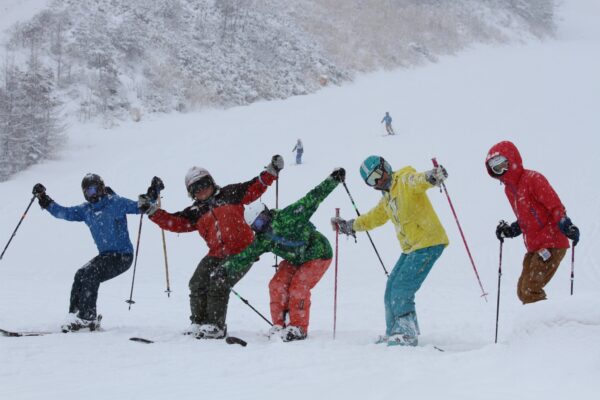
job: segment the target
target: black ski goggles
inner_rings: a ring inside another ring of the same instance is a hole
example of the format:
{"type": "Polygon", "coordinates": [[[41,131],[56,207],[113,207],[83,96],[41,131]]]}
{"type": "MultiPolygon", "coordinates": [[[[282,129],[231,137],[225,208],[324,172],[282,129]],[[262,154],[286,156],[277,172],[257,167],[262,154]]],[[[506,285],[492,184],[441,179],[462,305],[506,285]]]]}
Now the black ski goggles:
{"type": "Polygon", "coordinates": [[[200,191],[201,191],[209,187],[210,187],[214,186],[214,182],[210,176],[206,176],[195,182],[189,186],[188,191],[191,196],[193,196],[200,191]]]}

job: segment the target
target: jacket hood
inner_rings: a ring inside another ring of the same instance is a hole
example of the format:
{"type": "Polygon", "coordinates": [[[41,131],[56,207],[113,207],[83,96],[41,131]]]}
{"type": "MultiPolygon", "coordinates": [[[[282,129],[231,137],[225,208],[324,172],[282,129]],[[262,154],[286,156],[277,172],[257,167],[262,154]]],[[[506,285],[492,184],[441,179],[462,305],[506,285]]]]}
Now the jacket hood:
{"type": "Polygon", "coordinates": [[[518,149],[511,141],[503,141],[496,144],[489,150],[485,160],[485,166],[488,173],[492,178],[499,179],[504,183],[517,183],[523,172],[523,168],[522,159],[518,149]],[[506,157],[509,163],[509,168],[507,172],[499,177],[493,173],[487,162],[492,158],[499,155],[506,157]]]}

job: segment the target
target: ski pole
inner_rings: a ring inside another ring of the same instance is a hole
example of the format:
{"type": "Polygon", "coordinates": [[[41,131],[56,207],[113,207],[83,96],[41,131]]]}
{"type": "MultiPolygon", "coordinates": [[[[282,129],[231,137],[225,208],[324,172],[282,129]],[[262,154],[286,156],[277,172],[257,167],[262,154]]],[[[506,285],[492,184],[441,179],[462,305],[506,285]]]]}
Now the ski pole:
{"type": "MultiPolygon", "coordinates": [[[[389,277],[389,274],[374,243],[368,231],[365,231],[377,256],[385,274],[389,277]]],[[[361,215],[347,186],[345,182],[342,182],[343,185],[358,216],[362,216],[361,215]]]]}
{"type": "MultiPolygon", "coordinates": [[[[472,256],[462,229],[452,202],[446,187],[442,181],[441,186],[446,196],[458,227],[460,233],[464,244],[475,274],[482,292],[481,298],[482,296],[487,303],[487,294],[484,289],[477,270],[474,260],[472,256]]],[[[439,165],[435,157],[432,160],[434,167],[438,167],[439,165]]]]}
{"type": "Polygon", "coordinates": [[[31,199],[25,211],[21,217],[9,240],[8,241],[1,254],[0,255],[0,260],[2,259],[13,238],[14,238],[19,227],[23,221],[27,214],[36,197],[35,194],[31,199]]]}
{"type": "Polygon", "coordinates": [[[498,337],[498,324],[499,318],[500,296],[501,279],[502,271],[502,263],[503,243],[503,239],[500,239],[499,262],[498,277],[497,300],[496,320],[495,335],[495,343],[497,343],[498,337]]]}
{"type": "Polygon", "coordinates": [[[273,324],[262,314],[255,308],[249,303],[249,301],[244,298],[232,288],[229,290],[244,303],[249,307],[265,321],[271,326],[273,326],[273,324]]]}
{"type": "MultiPolygon", "coordinates": [[[[339,237],[339,228],[336,224],[336,231],[335,254],[335,267],[334,290],[334,309],[333,332],[333,340],[335,340],[336,334],[337,307],[337,294],[338,272],[338,259],[339,237]]],[[[340,208],[336,208],[336,217],[339,217],[340,213],[340,208]]]]}
{"type": "Polygon", "coordinates": [[[573,245],[572,247],[571,264],[570,286],[570,294],[573,295],[574,279],[574,274],[575,254],[575,246],[573,245]]]}
{"type": "Polygon", "coordinates": [[[139,247],[141,235],[142,226],[143,218],[144,214],[142,212],[140,219],[136,247],[134,265],[132,280],[130,295],[130,296],[129,300],[124,301],[129,304],[129,310],[131,310],[131,305],[135,303],[132,299],[136,270],[137,263],[139,251],[139,247]]]}
{"type": "MultiPolygon", "coordinates": [[[[163,248],[164,260],[165,264],[166,280],[166,284],[167,288],[165,292],[167,293],[168,297],[170,297],[170,293],[171,293],[169,276],[168,261],[166,242],[165,234],[164,229],[161,229],[161,233],[163,248]]],[[[157,204],[158,208],[161,208],[161,199],[160,194],[157,199],[157,204]]]]}
{"type": "MultiPolygon", "coordinates": [[[[275,205],[275,209],[278,209],[279,189],[279,175],[277,178],[275,188],[276,186],[276,194],[275,205]]],[[[277,270],[278,266],[278,257],[279,256],[275,255],[275,263],[273,267],[277,270]]]]}

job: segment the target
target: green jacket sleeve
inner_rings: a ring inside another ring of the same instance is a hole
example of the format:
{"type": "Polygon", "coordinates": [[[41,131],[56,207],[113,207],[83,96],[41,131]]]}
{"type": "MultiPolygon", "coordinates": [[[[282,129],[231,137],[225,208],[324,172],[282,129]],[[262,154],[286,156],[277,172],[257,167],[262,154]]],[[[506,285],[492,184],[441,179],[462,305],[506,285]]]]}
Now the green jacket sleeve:
{"type": "Polygon", "coordinates": [[[288,215],[292,215],[298,219],[309,220],[320,204],[337,186],[339,182],[330,177],[328,177],[313,189],[307,193],[304,197],[282,210],[282,213],[288,215]]]}
{"type": "Polygon", "coordinates": [[[240,253],[229,258],[227,260],[223,265],[228,274],[234,274],[249,269],[253,263],[257,261],[262,254],[269,251],[269,241],[266,240],[257,235],[252,243],[240,253]]]}

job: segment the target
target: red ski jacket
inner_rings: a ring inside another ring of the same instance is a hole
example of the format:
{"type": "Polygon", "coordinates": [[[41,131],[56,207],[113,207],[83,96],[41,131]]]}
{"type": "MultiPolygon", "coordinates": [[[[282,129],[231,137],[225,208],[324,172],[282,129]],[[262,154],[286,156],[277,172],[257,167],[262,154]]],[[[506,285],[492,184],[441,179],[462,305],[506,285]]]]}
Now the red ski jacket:
{"type": "Polygon", "coordinates": [[[217,192],[209,199],[201,202],[197,201],[191,206],[186,208],[182,211],[172,214],[160,209],[149,218],[162,228],[172,232],[191,232],[197,230],[205,241],[209,249],[209,256],[222,258],[239,253],[253,241],[254,233],[244,220],[244,204],[248,204],[258,199],[272,182],[277,178],[264,170],[260,175],[245,183],[232,184],[221,188],[217,188],[217,192]]]}
{"type": "Polygon", "coordinates": [[[515,145],[507,140],[493,146],[487,154],[485,165],[491,177],[496,177],[488,166],[488,160],[498,155],[506,157],[509,162],[509,170],[499,178],[505,186],[505,193],[516,216],[524,236],[525,246],[529,252],[536,252],[544,248],[569,248],[568,239],[560,232],[559,222],[566,214],[565,208],[560,199],[545,177],[536,171],[528,170],[523,168],[521,155],[515,145]]]}

